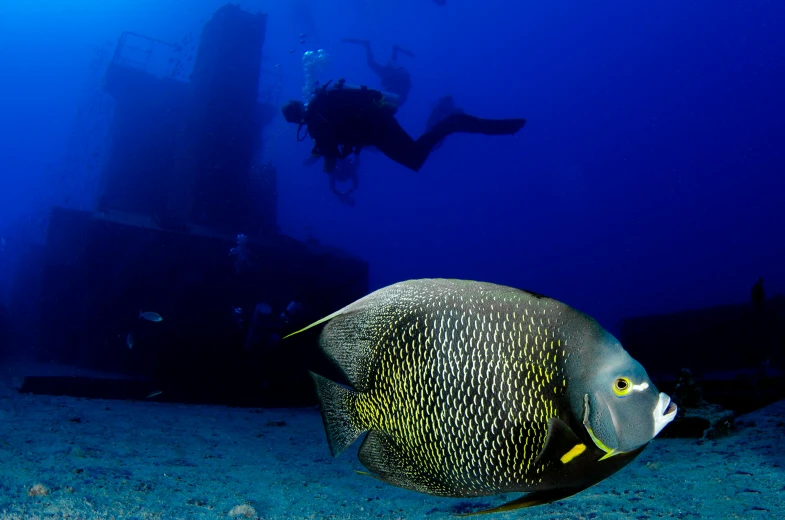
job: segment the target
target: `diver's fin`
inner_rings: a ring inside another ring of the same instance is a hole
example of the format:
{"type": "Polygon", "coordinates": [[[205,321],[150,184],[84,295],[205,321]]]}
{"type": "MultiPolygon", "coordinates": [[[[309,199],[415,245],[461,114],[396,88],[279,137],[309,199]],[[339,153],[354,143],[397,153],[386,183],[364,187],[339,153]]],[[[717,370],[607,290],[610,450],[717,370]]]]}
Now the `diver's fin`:
{"type": "Polygon", "coordinates": [[[532,492],[514,500],[493,508],[469,513],[455,514],[462,517],[483,515],[492,513],[507,512],[519,509],[548,504],[571,496],[584,490],[585,486],[576,488],[563,488],[532,492]]]}
{"type": "Polygon", "coordinates": [[[549,420],[548,427],[548,432],[544,446],[534,463],[543,465],[547,464],[556,463],[559,467],[568,464],[575,460],[585,453],[589,447],[581,440],[577,436],[569,426],[557,417],[553,417],[549,420]]]}
{"type": "Polygon", "coordinates": [[[505,119],[486,119],[480,118],[466,114],[452,114],[445,119],[445,123],[454,125],[453,132],[482,134],[487,135],[513,135],[519,131],[526,123],[526,119],[521,118],[505,119]]]}
{"type": "Polygon", "coordinates": [[[309,372],[315,383],[318,396],[321,407],[321,413],[331,454],[335,457],[339,455],[347,449],[365,430],[359,423],[356,413],[355,403],[357,398],[357,393],[315,373],[309,372]]]}
{"type": "Polygon", "coordinates": [[[429,151],[444,138],[454,133],[466,133],[490,135],[515,135],[526,123],[526,119],[483,119],[460,112],[454,112],[435,124],[432,128],[422,135],[416,141],[419,147],[429,151]]]}
{"type": "Polygon", "coordinates": [[[423,481],[418,481],[415,475],[422,474],[422,469],[418,470],[416,466],[393,442],[387,434],[377,431],[371,430],[366,437],[359,449],[358,458],[363,465],[370,470],[373,476],[383,481],[396,486],[415,491],[434,494],[434,491],[423,481]]]}

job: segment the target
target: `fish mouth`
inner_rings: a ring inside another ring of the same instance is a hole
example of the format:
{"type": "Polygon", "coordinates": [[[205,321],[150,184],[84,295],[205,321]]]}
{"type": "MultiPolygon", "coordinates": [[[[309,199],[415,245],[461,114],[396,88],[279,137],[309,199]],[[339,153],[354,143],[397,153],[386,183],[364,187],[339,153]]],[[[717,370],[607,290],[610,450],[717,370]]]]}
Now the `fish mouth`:
{"type": "Polygon", "coordinates": [[[678,410],[676,404],[671,401],[670,397],[666,394],[661,392],[656,406],[653,412],[654,424],[654,432],[653,437],[659,434],[661,430],[675,418],[678,410]]]}

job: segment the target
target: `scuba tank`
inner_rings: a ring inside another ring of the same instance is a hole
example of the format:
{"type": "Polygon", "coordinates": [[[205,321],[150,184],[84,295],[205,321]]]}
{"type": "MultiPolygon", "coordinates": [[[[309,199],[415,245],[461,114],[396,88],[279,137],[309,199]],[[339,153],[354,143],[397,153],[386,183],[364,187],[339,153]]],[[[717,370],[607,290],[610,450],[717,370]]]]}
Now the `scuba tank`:
{"type": "Polygon", "coordinates": [[[371,100],[375,105],[381,108],[389,110],[393,113],[395,113],[400,105],[400,96],[390,92],[374,89],[369,89],[365,86],[361,86],[342,83],[340,87],[337,86],[333,88],[340,88],[356,90],[367,90],[371,92],[381,92],[381,99],[371,100]]]}
{"type": "Polygon", "coordinates": [[[316,88],[309,102],[312,101],[320,95],[329,91],[338,90],[358,90],[368,92],[368,101],[375,106],[389,112],[394,115],[400,105],[400,96],[394,93],[375,89],[371,89],[364,85],[359,85],[347,84],[344,79],[340,79],[331,87],[332,80],[328,81],[325,85],[316,88]]]}

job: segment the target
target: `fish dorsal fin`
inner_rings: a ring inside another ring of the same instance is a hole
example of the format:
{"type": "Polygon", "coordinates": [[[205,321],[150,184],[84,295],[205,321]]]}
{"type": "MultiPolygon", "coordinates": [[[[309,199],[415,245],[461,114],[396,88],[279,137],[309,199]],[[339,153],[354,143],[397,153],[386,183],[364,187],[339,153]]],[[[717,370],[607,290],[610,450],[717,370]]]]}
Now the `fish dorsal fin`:
{"type": "Polygon", "coordinates": [[[389,288],[383,288],[367,295],[344,307],[335,312],[312,323],[303,328],[288,334],[282,338],[285,339],[308,330],[317,326],[325,323],[337,317],[350,312],[357,312],[373,304],[378,299],[379,294],[389,288]]]}
{"type": "Polygon", "coordinates": [[[338,316],[344,312],[346,308],[343,308],[327,316],[322,318],[317,321],[310,324],[303,328],[288,334],[281,339],[286,339],[290,337],[308,330],[324,323],[338,316]]]}
{"type": "Polygon", "coordinates": [[[395,331],[390,327],[399,320],[415,311],[416,300],[411,296],[419,290],[413,283],[403,282],[377,290],[336,312],[312,324],[298,332],[326,323],[319,340],[322,349],[342,371],[353,388],[359,392],[367,392],[370,379],[369,375],[375,366],[374,353],[378,345],[395,331]]]}
{"type": "Polygon", "coordinates": [[[551,463],[555,463],[561,466],[571,463],[585,453],[589,447],[581,440],[565,422],[556,417],[552,417],[549,421],[548,426],[548,432],[545,444],[542,450],[535,461],[535,463],[545,465],[551,463]]]}

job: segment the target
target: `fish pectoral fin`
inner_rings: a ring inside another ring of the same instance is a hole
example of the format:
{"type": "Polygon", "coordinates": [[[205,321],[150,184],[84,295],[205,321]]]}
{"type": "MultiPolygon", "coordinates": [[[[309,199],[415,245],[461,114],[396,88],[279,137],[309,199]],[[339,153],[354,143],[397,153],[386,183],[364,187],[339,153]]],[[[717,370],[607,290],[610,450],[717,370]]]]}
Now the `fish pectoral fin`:
{"type": "Polygon", "coordinates": [[[552,417],[549,421],[547,438],[544,446],[542,450],[535,461],[536,464],[540,464],[557,463],[559,466],[567,464],[580,457],[587,450],[587,446],[583,443],[569,426],[563,421],[556,417],[552,417]]]}
{"type": "Polygon", "coordinates": [[[503,512],[507,512],[519,509],[548,504],[574,495],[585,489],[585,487],[580,487],[576,488],[563,488],[532,492],[514,500],[493,508],[469,513],[454,514],[462,517],[471,516],[477,516],[487,514],[503,512]]]}

